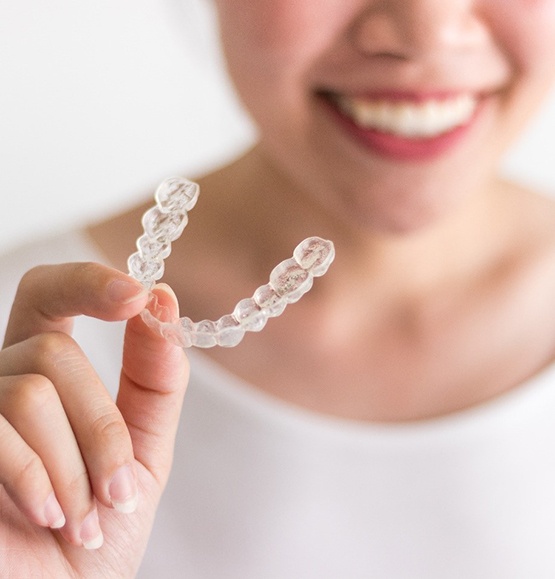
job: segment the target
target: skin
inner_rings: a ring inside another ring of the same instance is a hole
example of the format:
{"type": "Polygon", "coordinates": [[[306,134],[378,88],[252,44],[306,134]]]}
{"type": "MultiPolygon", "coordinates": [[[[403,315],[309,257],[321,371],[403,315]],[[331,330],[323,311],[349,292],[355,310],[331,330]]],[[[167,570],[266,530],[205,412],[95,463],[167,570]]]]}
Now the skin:
{"type": "Polygon", "coordinates": [[[324,9],[320,3],[307,1],[298,8],[293,0],[257,3],[256,8],[246,1],[219,2],[223,40],[231,74],[241,97],[260,128],[261,147],[266,159],[289,182],[285,185],[311,195],[315,204],[332,213],[334,219],[343,217],[350,228],[355,220],[362,221],[365,235],[371,229],[410,230],[436,219],[474,192],[479,195],[488,185],[498,158],[519,131],[551,83],[555,58],[553,34],[553,2],[454,1],[450,2],[416,1],[362,2],[358,0],[327,2],[324,9]],[[345,93],[391,91],[449,91],[467,89],[488,94],[486,117],[465,145],[433,163],[396,163],[361,150],[340,137],[316,105],[314,92],[323,89],[345,93]],[[453,174],[458,175],[458,185],[453,184],[453,174]]]}
{"type": "MultiPolygon", "coordinates": [[[[305,298],[234,349],[214,349],[206,352],[221,364],[270,394],[314,411],[364,421],[422,420],[466,408],[513,389],[554,359],[555,327],[545,312],[555,308],[555,209],[551,201],[496,176],[498,160],[545,94],[555,72],[555,2],[546,0],[393,0],[381,2],[354,0],[216,0],[228,67],[237,90],[260,129],[260,142],[236,162],[200,179],[202,193],[184,237],[175,243],[165,278],[193,319],[217,318],[267,279],[270,269],[303,238],[314,234],[335,240],[338,260],[305,298]],[[352,94],[386,91],[418,93],[470,90],[484,95],[480,119],[457,146],[432,159],[409,162],[380,155],[347,136],[325,110],[318,95],[323,90],[352,94]]],[[[128,278],[115,269],[71,264],[33,270],[20,285],[0,361],[0,432],[5,443],[0,454],[0,540],[7,556],[0,564],[18,577],[46,569],[54,576],[133,576],[144,550],[156,504],[169,472],[175,428],[188,372],[183,352],[153,335],[136,316],[147,301],[134,284],[113,300],[109,296],[110,283],[128,278]],[[120,395],[116,406],[109,402],[93,369],[70,337],[70,318],[79,313],[109,320],[128,319],[120,395]],[[141,495],[135,516],[114,511],[109,483],[119,467],[128,465],[141,495]],[[105,544],[95,552],[80,548],[82,523],[97,503],[105,544]],[[68,521],[60,531],[50,531],[43,507],[53,490],[68,521]],[[63,449],[64,464],[53,459],[51,448],[63,449]],[[35,419],[39,415],[59,417],[48,424],[35,419]],[[78,415],[84,427],[69,429],[78,415]]],[[[144,206],[91,228],[89,232],[115,268],[122,269],[133,248],[144,206]]],[[[162,287],[159,298],[177,312],[173,294],[162,287]]]]}
{"type": "MultiPolygon", "coordinates": [[[[2,396],[0,429],[2,437],[0,508],[1,576],[85,577],[89,576],[132,577],[138,568],[158,501],[170,470],[173,442],[188,376],[188,367],[183,351],[151,333],[136,315],[144,307],[147,298],[141,286],[120,272],[97,264],[67,264],[59,266],[45,266],[30,271],[22,281],[12,311],[0,360],[2,396]],[[117,405],[112,402],[90,364],[71,337],[71,317],[82,313],[108,321],[129,319],[125,336],[121,379],[117,405]],[[138,493],[140,500],[133,518],[114,510],[113,499],[124,503],[138,493]],[[121,466],[131,474],[131,482],[116,492],[110,482],[121,466]],[[86,551],[81,544],[92,542],[98,547],[99,516],[106,545],[102,549],[86,551]],[[53,492],[66,519],[60,522],[54,505],[47,503],[53,492]],[[49,527],[66,522],[55,534],[49,527]]],[[[177,314],[175,298],[171,290],[162,286],[157,292],[161,301],[177,314]]]]}

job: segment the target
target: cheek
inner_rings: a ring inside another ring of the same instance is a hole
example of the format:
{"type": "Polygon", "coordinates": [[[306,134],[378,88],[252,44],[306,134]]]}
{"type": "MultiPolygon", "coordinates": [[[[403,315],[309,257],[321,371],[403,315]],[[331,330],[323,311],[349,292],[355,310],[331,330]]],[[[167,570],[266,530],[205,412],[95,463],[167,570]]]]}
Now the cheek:
{"type": "Polygon", "coordinates": [[[307,79],[314,64],[336,37],[338,22],[345,18],[345,3],[352,0],[239,0],[218,0],[218,7],[221,39],[229,73],[240,97],[257,124],[280,123],[281,111],[288,111],[288,115],[298,122],[303,113],[303,103],[306,96],[307,79]]]}
{"type": "Polygon", "coordinates": [[[242,100],[253,114],[252,102],[266,102],[272,91],[284,86],[284,81],[290,73],[291,63],[295,63],[294,54],[299,51],[300,24],[292,16],[289,8],[290,0],[218,0],[218,8],[220,27],[220,36],[229,74],[242,100]]]}
{"type": "Polygon", "coordinates": [[[296,3],[292,0],[255,0],[220,0],[218,9],[221,35],[225,46],[232,54],[238,51],[252,59],[258,58],[261,60],[270,57],[276,58],[294,50],[306,35],[305,22],[308,15],[310,2],[299,2],[300,6],[293,8],[296,3]]]}
{"type": "Polygon", "coordinates": [[[546,73],[550,76],[555,67],[555,0],[485,0],[485,8],[488,12],[488,17],[491,28],[504,53],[511,59],[517,72],[525,74],[546,73]]]}
{"type": "Polygon", "coordinates": [[[277,72],[287,67],[303,68],[334,42],[352,12],[350,5],[361,0],[217,0],[221,35],[228,60],[236,61],[242,67],[256,67],[263,72],[273,69],[277,72]]]}

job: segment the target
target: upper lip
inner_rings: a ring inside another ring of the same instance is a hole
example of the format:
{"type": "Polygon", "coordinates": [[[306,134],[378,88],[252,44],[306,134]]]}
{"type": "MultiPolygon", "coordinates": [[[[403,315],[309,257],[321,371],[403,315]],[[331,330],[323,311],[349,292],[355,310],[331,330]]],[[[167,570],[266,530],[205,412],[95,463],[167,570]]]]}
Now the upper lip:
{"type": "Polygon", "coordinates": [[[341,91],[333,90],[321,90],[316,92],[327,98],[335,98],[339,96],[350,98],[362,99],[372,101],[408,102],[419,103],[433,100],[438,101],[457,97],[463,94],[470,94],[477,98],[483,96],[490,91],[462,88],[456,89],[397,90],[395,89],[354,91],[352,90],[341,91]]]}

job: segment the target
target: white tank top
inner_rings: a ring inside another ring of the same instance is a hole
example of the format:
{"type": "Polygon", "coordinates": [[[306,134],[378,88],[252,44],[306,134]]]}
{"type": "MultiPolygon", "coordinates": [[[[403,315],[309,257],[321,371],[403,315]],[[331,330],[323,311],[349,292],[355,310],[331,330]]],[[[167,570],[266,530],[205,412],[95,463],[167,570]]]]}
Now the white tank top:
{"type": "MultiPolygon", "coordinates": [[[[138,576],[142,579],[555,579],[555,364],[520,387],[488,403],[442,418],[399,425],[365,424],[327,417],[285,403],[242,382],[212,362],[200,351],[190,351],[192,375],[177,443],[174,468],[160,507],[146,557],[138,576]]],[[[100,258],[84,236],[71,232],[0,258],[0,321],[3,327],[19,275],[34,263],[100,258]]],[[[79,318],[74,333],[109,388],[117,388],[121,357],[122,325],[79,318]]]]}

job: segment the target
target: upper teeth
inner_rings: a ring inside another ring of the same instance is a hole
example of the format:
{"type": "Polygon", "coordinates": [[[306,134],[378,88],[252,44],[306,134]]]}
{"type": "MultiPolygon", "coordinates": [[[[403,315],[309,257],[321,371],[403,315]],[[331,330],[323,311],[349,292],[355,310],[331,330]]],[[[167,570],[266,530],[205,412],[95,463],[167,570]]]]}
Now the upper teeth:
{"type": "Polygon", "coordinates": [[[402,101],[379,101],[353,97],[341,96],[337,97],[337,102],[341,110],[345,113],[358,125],[364,128],[370,128],[410,138],[432,137],[446,132],[466,123],[472,116],[477,106],[477,98],[467,93],[453,98],[438,100],[430,100],[418,103],[402,101]]]}

